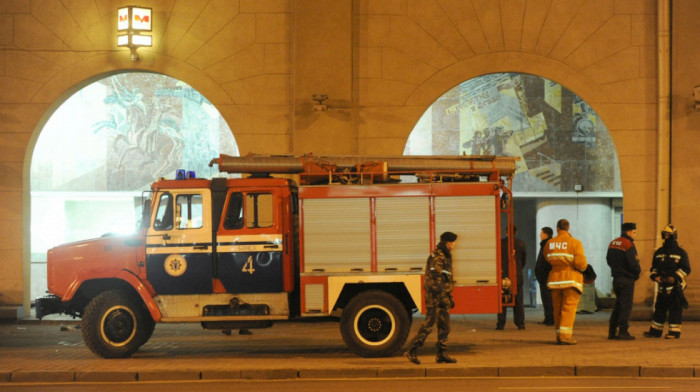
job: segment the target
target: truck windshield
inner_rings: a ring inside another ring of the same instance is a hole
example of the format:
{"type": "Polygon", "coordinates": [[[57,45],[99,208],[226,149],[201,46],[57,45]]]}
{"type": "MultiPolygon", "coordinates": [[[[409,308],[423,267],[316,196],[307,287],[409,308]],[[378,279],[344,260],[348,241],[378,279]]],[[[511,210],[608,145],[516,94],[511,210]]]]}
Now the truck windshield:
{"type": "Polygon", "coordinates": [[[160,196],[153,226],[154,230],[171,230],[174,228],[181,230],[186,229],[197,229],[203,227],[203,196],[200,194],[179,194],[175,198],[169,193],[165,193],[160,196]]]}
{"type": "Polygon", "coordinates": [[[183,194],[177,195],[176,202],[176,220],[178,229],[190,229],[201,228],[203,224],[202,194],[183,194]]]}

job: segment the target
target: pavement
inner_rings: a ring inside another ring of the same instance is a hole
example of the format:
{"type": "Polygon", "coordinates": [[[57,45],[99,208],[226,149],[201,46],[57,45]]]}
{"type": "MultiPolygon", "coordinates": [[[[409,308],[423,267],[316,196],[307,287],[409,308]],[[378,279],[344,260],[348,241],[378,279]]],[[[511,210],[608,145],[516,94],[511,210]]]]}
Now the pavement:
{"type": "MultiPolygon", "coordinates": [[[[252,330],[253,335],[224,334],[216,330],[203,330],[199,324],[158,324],[152,338],[129,359],[103,359],[94,355],[83,343],[78,323],[70,320],[22,320],[0,324],[0,389],[9,383],[38,382],[100,382],[220,379],[293,379],[316,378],[477,377],[569,376],[612,377],[660,377],[687,378],[700,377],[700,321],[684,322],[680,340],[650,339],[641,336],[649,327],[649,321],[631,321],[630,332],[638,338],[632,341],[607,340],[609,310],[577,315],[574,335],[579,344],[572,346],[556,345],[553,327],[537,324],[543,318],[541,309],[526,308],[526,329],[518,330],[512,322],[512,313],[508,310],[508,322],[504,330],[495,330],[496,315],[453,315],[449,347],[449,354],[459,361],[455,364],[435,364],[436,331],[429,336],[425,346],[418,351],[421,365],[413,365],[399,353],[391,358],[362,358],[350,352],[341,339],[338,322],[326,319],[276,323],[272,328],[252,330]]],[[[414,316],[411,337],[416,333],[423,318],[414,316]]]]}

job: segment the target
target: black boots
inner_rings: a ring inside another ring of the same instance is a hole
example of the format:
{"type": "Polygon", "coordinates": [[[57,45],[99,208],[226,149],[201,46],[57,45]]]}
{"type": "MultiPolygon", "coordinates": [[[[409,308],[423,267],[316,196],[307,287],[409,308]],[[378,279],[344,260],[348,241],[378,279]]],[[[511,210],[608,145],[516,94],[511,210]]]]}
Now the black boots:
{"type": "Polygon", "coordinates": [[[455,363],[458,361],[457,360],[447,355],[447,350],[445,349],[438,349],[438,352],[436,358],[436,362],[439,363],[455,363]]]}
{"type": "Polygon", "coordinates": [[[630,335],[626,327],[620,327],[619,332],[618,334],[617,332],[618,328],[615,326],[610,325],[609,330],[608,339],[611,340],[634,340],[635,338],[634,336],[630,335]]]}
{"type": "MultiPolygon", "coordinates": [[[[458,361],[447,354],[447,350],[439,348],[436,358],[436,363],[455,363],[458,361]]],[[[417,365],[421,363],[418,357],[416,352],[418,348],[415,346],[410,346],[408,350],[404,352],[404,356],[411,362],[417,365]]]]}
{"type": "MultiPolygon", "coordinates": [[[[661,338],[662,334],[663,334],[663,330],[650,327],[649,331],[643,333],[644,337],[651,338],[661,338]]],[[[681,332],[679,331],[668,331],[668,332],[665,336],[666,339],[680,339],[681,332]]]]}
{"type": "Polygon", "coordinates": [[[404,351],[404,356],[408,358],[409,361],[417,365],[420,364],[420,360],[418,359],[417,354],[416,352],[417,348],[416,346],[410,346],[410,347],[405,353],[404,351]]]}
{"type": "Polygon", "coordinates": [[[622,328],[619,333],[615,338],[617,340],[634,340],[635,338],[634,336],[630,335],[627,329],[622,330],[622,328]]]}

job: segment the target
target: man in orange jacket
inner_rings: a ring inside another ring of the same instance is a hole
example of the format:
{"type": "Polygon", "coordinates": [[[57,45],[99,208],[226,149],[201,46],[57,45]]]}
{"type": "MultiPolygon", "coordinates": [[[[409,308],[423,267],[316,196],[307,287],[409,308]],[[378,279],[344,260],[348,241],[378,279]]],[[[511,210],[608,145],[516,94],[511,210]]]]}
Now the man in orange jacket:
{"type": "Polygon", "coordinates": [[[587,268],[587,263],[582,244],[579,240],[572,237],[568,231],[570,225],[567,219],[560,219],[557,223],[557,236],[549,240],[545,246],[544,255],[547,262],[552,265],[547,285],[552,295],[556,333],[556,340],[558,344],[577,344],[573,336],[573,327],[579,300],[583,289],[583,276],[582,272],[587,268]]]}

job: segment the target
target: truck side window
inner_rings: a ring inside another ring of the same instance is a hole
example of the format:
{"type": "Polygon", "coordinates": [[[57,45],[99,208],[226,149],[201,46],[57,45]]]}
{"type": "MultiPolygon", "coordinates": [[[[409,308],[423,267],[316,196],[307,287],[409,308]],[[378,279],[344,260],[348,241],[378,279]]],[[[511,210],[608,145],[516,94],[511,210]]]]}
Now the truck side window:
{"type": "Polygon", "coordinates": [[[179,229],[195,229],[203,227],[203,218],[202,195],[198,194],[183,194],[177,195],[176,202],[176,227],[179,229]]]}
{"type": "Polygon", "coordinates": [[[242,193],[236,192],[230,195],[227,209],[223,224],[225,229],[241,229],[243,226],[243,197],[242,193]]]}
{"type": "Polygon", "coordinates": [[[251,193],[246,195],[246,204],[245,208],[246,212],[246,228],[267,228],[272,227],[274,222],[273,209],[273,198],[271,193],[251,193]]]}
{"type": "Polygon", "coordinates": [[[156,214],[153,224],[153,228],[156,230],[171,230],[173,227],[173,208],[172,195],[168,193],[164,193],[160,197],[156,214]]]}

